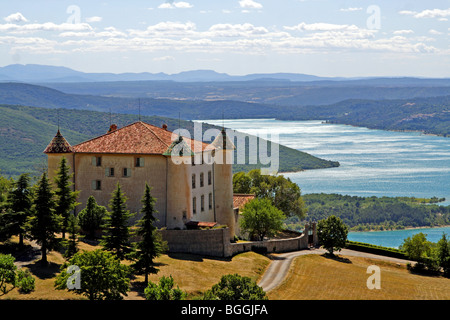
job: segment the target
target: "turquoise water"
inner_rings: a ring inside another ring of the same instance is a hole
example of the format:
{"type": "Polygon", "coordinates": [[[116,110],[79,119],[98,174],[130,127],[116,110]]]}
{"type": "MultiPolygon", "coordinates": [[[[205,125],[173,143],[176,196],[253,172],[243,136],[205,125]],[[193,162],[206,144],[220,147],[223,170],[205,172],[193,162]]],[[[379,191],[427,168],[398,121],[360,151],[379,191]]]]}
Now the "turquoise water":
{"type": "MultiPolygon", "coordinates": [[[[325,124],[320,121],[282,121],[270,119],[256,120],[202,120],[201,121],[230,128],[250,134],[262,136],[267,133],[267,138],[279,143],[324,159],[340,162],[341,167],[284,174],[300,186],[303,194],[314,193],[335,193],[356,196],[387,196],[391,197],[400,196],[423,198],[439,197],[447,200],[440,205],[450,205],[450,138],[440,137],[409,132],[395,132],[370,129],[345,125],[325,124]]],[[[392,247],[396,247],[408,236],[417,230],[404,230],[398,231],[351,233],[349,237],[352,240],[392,247]]],[[[427,229],[425,233],[439,238],[443,235],[440,229],[427,229]]],[[[450,234],[448,227],[445,231],[450,234]]]]}
{"type": "Polygon", "coordinates": [[[403,240],[416,234],[421,232],[427,235],[427,240],[437,243],[442,237],[443,233],[445,233],[448,240],[450,240],[450,227],[440,227],[438,228],[408,229],[406,230],[382,231],[364,232],[349,232],[348,240],[355,241],[388,247],[397,248],[402,244],[403,240]]]}

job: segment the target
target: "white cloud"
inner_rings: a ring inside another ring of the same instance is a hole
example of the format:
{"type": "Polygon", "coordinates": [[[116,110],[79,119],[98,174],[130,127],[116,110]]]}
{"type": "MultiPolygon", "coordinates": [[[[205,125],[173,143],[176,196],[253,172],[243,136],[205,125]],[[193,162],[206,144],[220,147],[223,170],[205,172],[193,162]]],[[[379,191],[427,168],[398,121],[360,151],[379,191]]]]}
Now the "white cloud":
{"type": "Polygon", "coordinates": [[[19,12],[12,14],[4,18],[5,21],[9,23],[14,23],[25,22],[29,21],[19,12]]]}
{"type": "Polygon", "coordinates": [[[364,9],[360,7],[356,8],[358,7],[350,7],[348,8],[341,8],[340,11],[343,12],[349,12],[360,11],[364,9]]]}
{"type": "Polygon", "coordinates": [[[85,23],[81,23],[77,24],[68,23],[56,24],[52,22],[48,22],[39,24],[37,23],[21,25],[13,24],[10,23],[6,24],[0,24],[0,31],[5,32],[17,32],[22,33],[42,31],[56,31],[60,32],[69,31],[89,31],[93,29],[89,24],[85,23]]]}
{"type": "Polygon", "coordinates": [[[209,30],[212,34],[210,35],[213,37],[236,37],[243,36],[260,35],[264,35],[270,32],[264,27],[256,27],[248,22],[243,24],[218,24],[211,26],[209,30]]]}
{"type": "Polygon", "coordinates": [[[153,61],[161,62],[168,61],[175,61],[175,58],[172,56],[161,56],[163,57],[159,57],[153,58],[153,61]]]}
{"type": "Polygon", "coordinates": [[[96,22],[100,22],[102,21],[102,17],[96,16],[92,16],[94,17],[90,17],[86,18],[86,22],[91,23],[96,22]]]}
{"type": "Polygon", "coordinates": [[[435,35],[439,35],[443,34],[443,33],[433,29],[430,29],[428,32],[431,34],[435,35]]]}
{"type": "Polygon", "coordinates": [[[240,0],[239,3],[240,7],[246,9],[261,9],[263,8],[262,4],[259,3],[252,0],[240,0]]]}
{"type": "Polygon", "coordinates": [[[180,2],[173,2],[168,1],[170,2],[166,2],[158,6],[159,9],[168,9],[183,8],[181,9],[192,8],[193,6],[193,5],[187,2],[180,1],[180,2]]]}
{"type": "Polygon", "coordinates": [[[437,18],[446,19],[444,18],[450,16],[450,8],[448,9],[429,9],[419,12],[404,10],[406,11],[400,11],[399,14],[406,15],[410,15],[414,17],[415,18],[437,18]]]}
{"type": "Polygon", "coordinates": [[[412,30],[397,30],[392,33],[396,35],[408,34],[412,34],[415,32],[412,30]]]}
{"type": "Polygon", "coordinates": [[[284,26],[284,29],[294,31],[330,31],[351,30],[356,30],[360,29],[357,26],[353,25],[344,25],[325,23],[316,23],[308,24],[303,22],[295,26],[290,27],[288,26],[284,26]]]}

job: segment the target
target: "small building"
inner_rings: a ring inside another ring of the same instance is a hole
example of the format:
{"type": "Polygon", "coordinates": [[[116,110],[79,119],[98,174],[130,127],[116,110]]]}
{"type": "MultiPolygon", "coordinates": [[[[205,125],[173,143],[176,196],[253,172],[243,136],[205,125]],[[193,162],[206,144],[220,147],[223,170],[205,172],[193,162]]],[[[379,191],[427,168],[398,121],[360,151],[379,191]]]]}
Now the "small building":
{"type": "Polygon", "coordinates": [[[48,175],[52,182],[62,157],[66,158],[73,174],[73,189],[80,191],[78,200],[81,204],[78,208],[84,208],[90,195],[94,196],[98,204],[107,207],[118,182],[127,198],[127,209],[133,212],[139,213],[146,183],[152,187],[152,196],[156,198],[157,227],[182,230],[201,225],[212,226],[217,224],[228,226],[230,239],[234,239],[236,223],[233,200],[232,167],[231,154],[235,148],[223,129],[211,144],[182,137],[170,132],[166,125],[158,127],[139,121],[121,128],[112,125],[105,134],[73,146],[65,139],[59,130],[56,135],[44,151],[48,157],[48,175]]]}

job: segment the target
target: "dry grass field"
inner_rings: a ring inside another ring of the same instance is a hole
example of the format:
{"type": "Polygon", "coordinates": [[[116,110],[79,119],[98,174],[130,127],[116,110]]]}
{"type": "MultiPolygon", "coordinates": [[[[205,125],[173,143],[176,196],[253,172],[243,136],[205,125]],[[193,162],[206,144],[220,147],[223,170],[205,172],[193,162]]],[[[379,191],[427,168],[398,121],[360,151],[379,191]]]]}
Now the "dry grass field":
{"type": "MultiPolygon", "coordinates": [[[[407,270],[405,265],[357,257],[345,257],[339,260],[334,260],[321,255],[307,255],[296,258],[291,266],[289,273],[282,285],[268,293],[269,300],[344,300],[348,299],[357,300],[375,300],[379,299],[388,300],[418,299],[427,300],[450,300],[450,279],[412,274],[407,270]],[[366,280],[371,275],[366,273],[368,266],[376,264],[381,268],[381,290],[369,290],[366,285],[366,280]]],[[[231,259],[216,259],[187,254],[179,254],[163,255],[157,259],[159,274],[149,276],[150,281],[157,282],[160,277],[171,275],[180,288],[188,293],[188,299],[196,299],[203,292],[219,281],[222,275],[234,273],[249,277],[256,281],[260,280],[271,261],[269,257],[251,252],[247,252],[236,256],[231,259]]],[[[20,294],[16,288],[5,295],[0,295],[0,299],[55,300],[84,299],[66,290],[54,290],[54,280],[65,260],[59,252],[51,252],[48,256],[49,266],[44,268],[37,263],[32,261],[24,264],[24,268],[29,268],[36,280],[36,290],[29,294],[20,294]]],[[[132,300],[143,300],[143,288],[142,284],[143,276],[139,276],[131,281],[131,290],[125,299],[132,300]]],[[[100,247],[80,242],[79,250],[93,250],[100,247]]]]}
{"type": "Polygon", "coordinates": [[[342,257],[342,259],[333,259],[320,255],[304,255],[296,258],[291,266],[288,276],[280,286],[268,293],[269,300],[450,300],[450,279],[446,278],[412,274],[406,269],[406,265],[358,257],[342,257]],[[377,265],[380,269],[381,289],[368,289],[367,280],[371,274],[366,273],[369,265],[377,265]]]}
{"type": "MultiPolygon", "coordinates": [[[[238,255],[232,259],[222,259],[208,258],[195,255],[185,254],[177,254],[163,255],[156,260],[158,264],[157,268],[161,270],[157,274],[149,276],[149,280],[156,283],[161,277],[170,275],[174,278],[175,284],[188,293],[188,299],[194,299],[206,290],[219,281],[222,275],[233,273],[238,273],[243,276],[247,276],[256,281],[260,278],[270,262],[270,258],[251,252],[238,255]]],[[[16,288],[5,295],[0,295],[0,299],[26,299],[30,300],[48,299],[52,300],[75,299],[83,299],[83,297],[72,293],[66,290],[54,290],[54,284],[55,278],[60,271],[60,267],[65,261],[61,254],[57,252],[52,252],[48,254],[49,266],[45,267],[40,266],[39,263],[33,262],[24,265],[23,268],[28,268],[32,273],[35,278],[36,284],[36,290],[29,294],[20,294],[16,288]]],[[[144,288],[142,284],[144,276],[138,276],[131,281],[131,290],[125,299],[135,300],[140,300],[144,299],[142,294],[144,288]]],[[[79,249],[88,251],[98,249],[99,247],[80,242],[79,249]]],[[[123,260],[124,264],[130,263],[123,260]]]]}

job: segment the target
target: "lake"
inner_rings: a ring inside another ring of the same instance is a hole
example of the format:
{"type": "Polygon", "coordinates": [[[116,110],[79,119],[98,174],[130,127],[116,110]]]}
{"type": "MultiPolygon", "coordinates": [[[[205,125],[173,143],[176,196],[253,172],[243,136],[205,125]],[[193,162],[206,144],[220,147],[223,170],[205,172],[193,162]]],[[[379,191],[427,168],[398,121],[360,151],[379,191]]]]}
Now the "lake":
{"type": "MultiPolygon", "coordinates": [[[[450,205],[450,139],[441,137],[411,132],[396,132],[370,129],[345,125],[325,124],[320,121],[283,121],[271,119],[241,119],[237,120],[200,120],[207,123],[222,126],[250,134],[257,135],[267,134],[270,140],[272,135],[278,136],[278,143],[324,159],[340,162],[340,167],[283,174],[299,185],[303,194],[314,193],[335,193],[356,196],[387,196],[391,197],[400,196],[423,198],[439,197],[447,200],[440,205],[450,205]]],[[[372,243],[377,239],[393,237],[398,239],[412,231],[401,230],[390,233],[353,233],[349,235],[350,240],[372,243]]],[[[445,230],[450,234],[450,229],[445,230]]]]}

